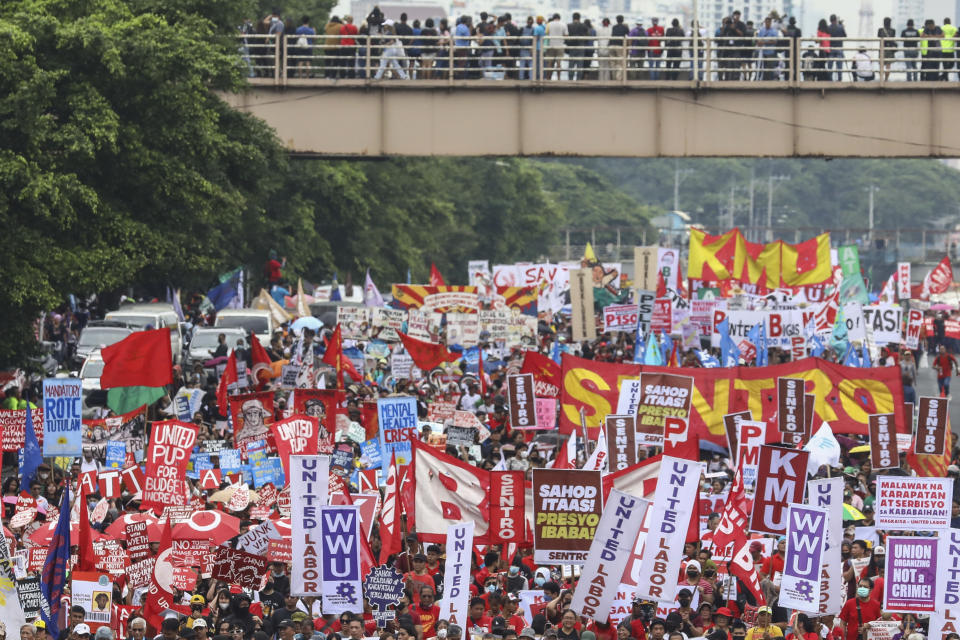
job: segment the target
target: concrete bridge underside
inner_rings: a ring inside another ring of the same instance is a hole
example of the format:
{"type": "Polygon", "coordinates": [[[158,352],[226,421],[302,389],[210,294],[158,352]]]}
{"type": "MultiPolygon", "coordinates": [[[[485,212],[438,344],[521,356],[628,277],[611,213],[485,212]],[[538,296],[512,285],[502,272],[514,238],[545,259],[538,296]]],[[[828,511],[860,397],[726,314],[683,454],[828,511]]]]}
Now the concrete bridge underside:
{"type": "Polygon", "coordinates": [[[286,86],[254,86],[240,94],[223,96],[232,106],[258,116],[274,127],[291,152],[327,156],[540,156],[547,155],[669,157],[766,156],[775,157],[960,157],[960,89],[911,86],[905,83],[880,89],[870,83],[832,83],[824,87],[764,88],[756,82],[709,88],[671,88],[660,86],[558,86],[502,81],[453,83],[428,81],[344,82],[336,84],[297,86],[290,80],[286,86]]]}

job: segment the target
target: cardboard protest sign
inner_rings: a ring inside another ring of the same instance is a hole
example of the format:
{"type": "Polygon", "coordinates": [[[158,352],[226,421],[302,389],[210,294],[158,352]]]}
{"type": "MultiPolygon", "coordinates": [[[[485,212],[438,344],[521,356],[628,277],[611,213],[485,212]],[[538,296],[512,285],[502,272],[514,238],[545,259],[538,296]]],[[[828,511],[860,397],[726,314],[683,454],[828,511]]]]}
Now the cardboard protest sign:
{"type": "Polygon", "coordinates": [[[784,377],[777,380],[778,398],[778,421],[780,432],[786,434],[803,433],[805,425],[804,411],[805,407],[804,396],[804,380],[796,378],[788,378],[784,377]]]}
{"type": "Polygon", "coordinates": [[[659,435],[669,442],[681,442],[687,439],[691,402],[691,394],[693,381],[692,377],[663,373],[644,373],[640,377],[640,395],[636,411],[637,415],[637,431],[641,433],[640,440],[642,444],[652,443],[652,439],[659,435]]]}
{"type": "Polygon", "coordinates": [[[210,569],[212,579],[219,580],[248,589],[258,589],[262,578],[267,569],[268,563],[265,557],[256,555],[222,546],[214,547],[210,569]]]}
{"type": "Polygon", "coordinates": [[[427,420],[431,422],[435,422],[443,424],[447,421],[453,419],[456,408],[456,403],[439,400],[433,400],[428,406],[427,420]]]}
{"type": "Polygon", "coordinates": [[[765,445],[760,447],[759,470],[750,527],[751,531],[783,535],[787,529],[787,511],[789,503],[802,503],[806,482],[809,452],[786,449],[765,445]]]}
{"type": "Polygon", "coordinates": [[[946,478],[928,478],[889,476],[879,475],[876,479],[875,524],[880,529],[930,531],[948,528],[951,519],[952,481],[946,478]]]}
{"type": "Polygon", "coordinates": [[[405,465],[409,463],[412,455],[411,448],[411,441],[419,438],[418,427],[418,419],[416,398],[409,396],[378,398],[377,403],[378,420],[380,431],[380,440],[383,451],[383,460],[390,460],[392,455],[396,453],[397,465],[405,465]]]}
{"type": "Polygon", "coordinates": [[[897,445],[893,414],[877,414],[869,416],[871,462],[873,469],[878,469],[900,468],[900,458],[897,445]]]}
{"type": "Polygon", "coordinates": [[[871,331],[873,341],[879,345],[894,344],[899,345],[901,339],[902,315],[903,311],[899,304],[876,304],[862,307],[863,318],[866,329],[871,331]]]}
{"type": "MultiPolygon", "coordinates": [[[[6,452],[15,452],[25,448],[26,409],[0,409],[0,436],[2,443],[2,450],[6,452]]],[[[31,419],[38,442],[42,446],[44,442],[43,417],[43,408],[39,407],[31,411],[31,419]]]]}
{"type": "Polygon", "coordinates": [[[601,471],[533,469],[534,532],[534,561],[539,564],[582,564],[585,560],[602,512],[602,494],[601,471]]]}
{"type": "Polygon", "coordinates": [[[886,540],[886,570],[884,578],[884,594],[883,607],[885,611],[917,614],[937,612],[938,608],[937,592],[938,538],[888,536],[886,540]]]}
{"type": "Polygon", "coordinates": [[[150,540],[147,531],[148,522],[141,520],[140,521],[128,522],[125,527],[127,540],[127,552],[133,562],[135,562],[150,555],[150,540]]]}
{"type": "Polygon", "coordinates": [[[63,378],[48,378],[43,380],[43,427],[44,439],[42,444],[44,457],[68,456],[76,457],[82,454],[82,384],[79,379],[63,378]]]}
{"type": "Polygon", "coordinates": [[[280,540],[271,539],[268,543],[266,557],[269,562],[281,562],[287,564],[292,563],[293,559],[292,552],[292,543],[290,540],[278,539],[280,540]]]}
{"type": "Polygon", "coordinates": [[[663,455],[661,459],[657,487],[650,513],[657,515],[650,522],[637,578],[636,597],[657,601],[669,601],[674,599],[687,528],[691,519],[703,465],[697,462],[663,455]]]}
{"type": "Polygon", "coordinates": [[[765,443],[767,423],[742,418],[739,422],[738,448],[736,456],[737,467],[743,470],[744,484],[748,492],[752,492],[756,486],[760,460],[760,447],[765,443]]]}
{"type": "Polygon", "coordinates": [[[337,426],[337,416],[346,412],[342,407],[345,401],[345,392],[336,390],[320,389],[295,389],[293,395],[293,413],[316,418],[318,422],[318,451],[321,455],[332,453],[337,426]]]}
{"type": "Polygon", "coordinates": [[[780,589],[779,601],[782,606],[813,613],[818,612],[820,602],[821,570],[823,562],[823,552],[827,534],[828,513],[826,509],[798,504],[790,504],[787,511],[787,543],[780,589]]]}
{"type": "Polygon", "coordinates": [[[589,617],[600,623],[606,622],[618,589],[624,566],[626,565],[650,503],[646,500],[632,496],[616,489],[611,489],[589,550],[581,575],[583,588],[576,590],[570,608],[581,615],[589,617]]]}
{"type": "Polygon", "coordinates": [[[452,524],[448,526],[446,539],[445,584],[449,585],[444,591],[440,618],[450,620],[464,628],[467,628],[468,606],[470,598],[471,567],[475,522],[465,522],[458,524],[452,524]]]}
{"type": "Polygon", "coordinates": [[[536,398],[535,402],[536,420],[537,429],[555,429],[557,422],[557,400],[554,398],[536,398]]]}
{"type": "Polygon", "coordinates": [[[635,286],[641,290],[654,290],[657,288],[659,271],[658,266],[658,246],[643,246],[641,247],[634,247],[634,258],[635,286]]]}
{"type": "Polygon", "coordinates": [[[34,576],[21,578],[16,580],[16,588],[19,599],[20,605],[27,620],[33,620],[40,617],[42,610],[48,610],[48,606],[41,590],[40,580],[40,576],[36,575],[34,576]]]}
{"type": "Polygon", "coordinates": [[[537,427],[534,388],[534,376],[530,374],[514,374],[507,376],[507,399],[511,426],[515,428],[528,429],[537,427]]]}
{"type": "Polygon", "coordinates": [[[403,575],[393,567],[384,564],[370,569],[363,582],[364,595],[374,611],[374,616],[377,620],[379,627],[384,627],[386,622],[397,614],[387,607],[396,607],[404,593],[404,582],[403,575]]]}
{"type": "Polygon", "coordinates": [[[900,627],[902,623],[896,620],[881,620],[883,619],[870,622],[866,624],[867,629],[866,640],[890,640],[901,631],[900,627]]]}
{"type": "Polygon", "coordinates": [[[908,349],[915,350],[919,348],[919,341],[921,330],[923,326],[924,319],[922,311],[915,309],[908,310],[908,317],[904,342],[908,349]]]}
{"type": "Polygon", "coordinates": [[[85,611],[84,622],[98,625],[108,625],[111,620],[111,607],[113,591],[112,580],[109,575],[92,572],[80,572],[76,571],[72,573],[71,587],[72,605],[78,605],[83,607],[85,611]]]}
{"type": "Polygon", "coordinates": [[[290,463],[289,510],[293,529],[292,536],[293,565],[291,571],[291,594],[301,596],[311,595],[315,596],[322,595],[322,569],[320,565],[320,558],[323,552],[318,507],[327,503],[329,476],[329,458],[325,456],[291,456],[290,463]]]}
{"type": "Polygon", "coordinates": [[[292,455],[299,455],[312,456],[318,454],[319,422],[317,417],[302,415],[294,415],[288,418],[271,424],[270,429],[274,438],[278,455],[286,472],[289,467],[288,459],[292,455]]]}
{"type": "Polygon", "coordinates": [[[572,339],[576,342],[581,342],[587,340],[594,340],[596,336],[596,324],[594,314],[594,302],[593,277],[591,269],[570,269],[569,275],[572,323],[572,339]]]}
{"type": "Polygon", "coordinates": [[[752,419],[750,410],[737,412],[723,415],[724,428],[726,433],[726,444],[734,463],[735,468],[738,461],[737,455],[739,444],[739,425],[741,421],[752,419]]]}
{"type": "Polygon", "coordinates": [[[638,328],[645,334],[650,332],[652,326],[652,322],[656,298],[655,290],[649,290],[639,289],[636,295],[638,315],[638,328]]]}
{"type": "Polygon", "coordinates": [[[83,420],[82,441],[83,449],[91,451],[95,459],[109,467],[122,468],[125,456],[120,453],[119,460],[116,452],[120,450],[138,453],[143,451],[145,442],[144,438],[146,427],[146,405],[123,415],[96,420],[83,420]],[[110,461],[106,460],[111,449],[115,452],[110,461]]]}
{"type": "Polygon", "coordinates": [[[948,415],[949,398],[927,397],[920,397],[917,421],[914,454],[943,455],[946,442],[946,427],[948,415]]]}
{"type": "Polygon", "coordinates": [[[490,544],[504,544],[522,542],[525,537],[525,502],[524,471],[499,471],[490,473],[490,527],[488,531],[490,544]]]}
{"type": "Polygon", "coordinates": [[[144,481],[142,507],[155,509],[170,505],[175,506],[187,505],[187,493],[185,487],[185,476],[190,454],[197,440],[198,427],[193,424],[173,420],[154,423],[152,427],[144,481]]]}
{"type": "MultiPolygon", "coordinates": [[[[274,392],[267,391],[230,396],[229,401],[234,433],[234,446],[239,449],[245,450],[249,443],[264,440],[271,442],[270,426],[274,420],[274,413],[273,404],[274,392]]],[[[275,448],[270,445],[271,451],[275,448]]]]}
{"type": "Polygon", "coordinates": [[[604,307],[603,312],[604,332],[620,331],[631,332],[635,331],[639,320],[637,305],[631,304],[623,304],[621,305],[612,305],[604,307]]]}
{"type": "Polygon", "coordinates": [[[469,446],[475,443],[477,431],[474,427],[460,427],[452,425],[446,428],[447,444],[453,446],[469,446]]]}
{"type": "Polygon", "coordinates": [[[606,425],[609,467],[611,471],[623,470],[637,463],[637,448],[636,415],[611,415],[606,417],[606,425]]]}

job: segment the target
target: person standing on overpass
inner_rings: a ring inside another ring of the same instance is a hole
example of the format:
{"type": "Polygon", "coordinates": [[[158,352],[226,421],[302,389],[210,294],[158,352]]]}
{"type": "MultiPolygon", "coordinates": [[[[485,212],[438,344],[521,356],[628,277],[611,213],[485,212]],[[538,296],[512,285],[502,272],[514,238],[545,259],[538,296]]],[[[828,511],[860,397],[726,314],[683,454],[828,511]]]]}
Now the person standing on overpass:
{"type": "Polygon", "coordinates": [[[957,27],[951,24],[950,18],[944,18],[942,27],[943,37],[941,40],[941,51],[943,63],[943,71],[941,79],[945,81],[949,81],[950,71],[956,67],[956,41],[957,27]]]}

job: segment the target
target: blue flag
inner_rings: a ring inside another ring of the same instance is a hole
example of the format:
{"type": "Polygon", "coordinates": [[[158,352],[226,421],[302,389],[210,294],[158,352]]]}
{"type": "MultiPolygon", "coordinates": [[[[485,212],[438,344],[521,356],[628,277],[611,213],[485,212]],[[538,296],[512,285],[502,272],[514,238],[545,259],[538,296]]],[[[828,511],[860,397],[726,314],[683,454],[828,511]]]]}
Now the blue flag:
{"type": "Polygon", "coordinates": [[[811,348],[810,353],[811,357],[820,357],[824,352],[826,347],[821,336],[814,334],[809,338],[808,342],[811,348]]]}
{"type": "Polygon", "coordinates": [[[721,337],[720,343],[721,353],[721,367],[737,366],[741,353],[739,349],[729,334],[729,318],[725,318],[717,327],[721,337]]]}
{"type": "Polygon", "coordinates": [[[700,350],[695,350],[695,354],[696,354],[701,363],[704,368],[716,368],[720,367],[720,363],[718,359],[710,354],[704,351],[700,350]]]}
{"type": "Polygon", "coordinates": [[[655,335],[651,331],[651,333],[646,342],[644,353],[644,357],[643,364],[653,366],[662,366],[662,358],[660,352],[659,344],[655,335]]]}
{"type": "Polygon", "coordinates": [[[561,354],[560,343],[558,339],[555,338],[552,351],[551,358],[557,365],[561,364],[562,355],[561,354]]]}
{"type": "Polygon", "coordinates": [[[866,368],[872,368],[872,362],[869,354],[869,350],[865,344],[861,350],[862,352],[861,367],[866,368]]]}
{"type": "Polygon", "coordinates": [[[759,367],[768,365],[768,348],[765,324],[761,320],[749,330],[747,338],[755,347],[757,352],[756,357],[755,366],[759,367]]]}
{"type": "Polygon", "coordinates": [[[233,271],[221,275],[220,278],[221,283],[211,289],[207,293],[207,297],[214,306],[217,311],[221,310],[227,307],[230,303],[238,294],[242,268],[238,268],[233,271]]]}
{"type": "Polygon", "coordinates": [[[662,365],[667,366],[674,347],[673,342],[669,334],[661,333],[662,339],[662,365]]]}
{"type": "Polygon", "coordinates": [[[25,443],[20,468],[21,483],[20,490],[29,492],[30,486],[38,468],[43,462],[42,452],[40,448],[32,421],[32,413],[29,401],[26,408],[25,429],[25,443]]]}
{"type": "Polygon", "coordinates": [[[636,364],[643,364],[643,357],[645,350],[645,346],[644,333],[642,327],[642,323],[638,322],[636,330],[635,343],[635,347],[633,361],[636,364]]]}
{"type": "Polygon", "coordinates": [[[846,356],[843,362],[844,366],[855,367],[861,367],[861,362],[857,354],[857,349],[851,345],[850,346],[847,351],[846,356]]]}
{"type": "Polygon", "coordinates": [[[49,617],[41,606],[41,616],[44,620],[48,632],[55,637],[60,634],[57,623],[60,614],[61,600],[67,581],[67,572],[71,558],[70,551],[70,517],[69,480],[64,485],[58,520],[53,537],[49,545],[48,552],[41,575],[41,591],[48,604],[49,617]]]}

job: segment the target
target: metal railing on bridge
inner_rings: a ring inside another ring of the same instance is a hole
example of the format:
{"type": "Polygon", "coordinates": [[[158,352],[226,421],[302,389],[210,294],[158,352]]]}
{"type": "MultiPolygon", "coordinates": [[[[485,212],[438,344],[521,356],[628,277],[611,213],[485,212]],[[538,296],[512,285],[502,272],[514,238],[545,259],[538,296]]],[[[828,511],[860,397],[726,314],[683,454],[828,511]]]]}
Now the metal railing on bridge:
{"type": "Polygon", "coordinates": [[[451,35],[430,36],[362,35],[342,36],[281,34],[275,35],[239,34],[241,60],[253,84],[283,85],[378,84],[390,79],[400,86],[496,82],[614,86],[652,85],[681,88],[709,86],[825,88],[829,84],[850,84],[863,88],[923,86],[933,88],[960,85],[960,70],[954,50],[947,54],[922,38],[866,39],[841,38],[841,46],[830,46],[834,40],[803,38],[658,37],[528,36],[479,35],[466,37],[451,35]]]}

